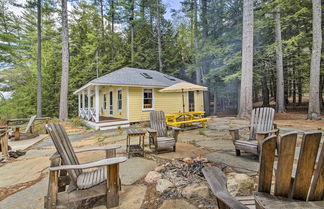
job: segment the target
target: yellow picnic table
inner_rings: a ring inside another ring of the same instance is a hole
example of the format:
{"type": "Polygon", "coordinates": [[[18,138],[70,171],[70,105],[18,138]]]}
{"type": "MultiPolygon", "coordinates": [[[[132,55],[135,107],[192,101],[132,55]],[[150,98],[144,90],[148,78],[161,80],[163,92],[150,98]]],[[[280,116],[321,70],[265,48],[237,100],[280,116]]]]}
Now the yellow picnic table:
{"type": "Polygon", "coordinates": [[[203,116],[205,112],[203,111],[192,111],[194,112],[175,113],[173,113],[165,114],[166,118],[166,121],[167,125],[178,127],[179,127],[183,124],[193,125],[191,124],[193,123],[201,123],[201,124],[204,129],[206,126],[205,122],[206,123],[210,118],[203,118],[203,116]]]}

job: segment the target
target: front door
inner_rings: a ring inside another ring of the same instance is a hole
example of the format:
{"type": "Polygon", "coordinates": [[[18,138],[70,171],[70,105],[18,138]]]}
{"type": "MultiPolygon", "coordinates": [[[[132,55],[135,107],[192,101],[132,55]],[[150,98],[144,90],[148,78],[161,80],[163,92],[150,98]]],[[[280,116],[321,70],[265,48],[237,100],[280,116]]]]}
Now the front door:
{"type": "Polygon", "coordinates": [[[194,91],[190,91],[188,92],[189,106],[189,112],[191,112],[195,111],[195,106],[194,95],[194,91]]]}
{"type": "Polygon", "coordinates": [[[109,92],[109,115],[112,116],[113,116],[113,92],[111,89],[109,92]]]}

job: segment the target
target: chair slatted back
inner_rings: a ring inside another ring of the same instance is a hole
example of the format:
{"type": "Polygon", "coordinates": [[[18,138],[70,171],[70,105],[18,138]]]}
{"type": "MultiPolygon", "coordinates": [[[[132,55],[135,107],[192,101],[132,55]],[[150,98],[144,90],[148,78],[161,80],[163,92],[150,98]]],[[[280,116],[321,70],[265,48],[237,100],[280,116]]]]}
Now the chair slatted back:
{"type": "Polygon", "coordinates": [[[150,127],[155,130],[157,131],[157,136],[160,137],[165,137],[167,136],[167,132],[166,119],[163,111],[151,111],[150,114],[150,127]]]}
{"type": "Polygon", "coordinates": [[[36,115],[35,115],[31,117],[26,127],[25,132],[26,133],[27,133],[31,130],[30,129],[34,122],[36,118],[36,115]]]}
{"type": "Polygon", "coordinates": [[[258,191],[263,192],[270,193],[273,171],[275,155],[275,149],[277,143],[278,158],[277,167],[275,173],[274,195],[300,200],[305,200],[318,201],[324,199],[324,148],[322,147],[317,163],[316,161],[318,152],[320,148],[320,142],[322,133],[318,131],[316,132],[309,132],[304,134],[303,136],[298,159],[296,172],[293,174],[293,167],[295,156],[297,133],[293,132],[282,135],[278,141],[276,136],[271,136],[265,139],[261,146],[260,163],[260,174],[258,191]]]}
{"type": "MultiPolygon", "coordinates": [[[[53,124],[55,123],[51,124],[46,124],[46,128],[49,134],[50,135],[59,155],[60,155],[62,160],[62,164],[67,165],[77,165],[80,163],[79,162],[76,155],[74,151],[71,143],[63,126],[59,124],[53,124]]],[[[82,172],[82,170],[78,169],[74,169],[76,170],[68,170],[68,172],[73,182],[76,183],[77,179],[77,178],[82,172]]]]}
{"type": "Polygon", "coordinates": [[[261,107],[263,108],[257,108],[253,109],[251,118],[251,122],[250,126],[251,126],[249,139],[251,139],[255,140],[256,138],[256,132],[261,131],[267,131],[272,130],[273,126],[274,115],[275,111],[273,108],[265,107],[261,107]]]}

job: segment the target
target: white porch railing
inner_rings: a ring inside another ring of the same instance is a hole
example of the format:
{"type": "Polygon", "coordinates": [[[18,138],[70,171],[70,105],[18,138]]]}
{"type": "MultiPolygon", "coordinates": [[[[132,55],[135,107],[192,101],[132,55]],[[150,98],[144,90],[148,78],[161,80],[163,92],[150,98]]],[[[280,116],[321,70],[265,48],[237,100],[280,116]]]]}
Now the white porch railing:
{"type": "Polygon", "coordinates": [[[80,109],[79,110],[79,116],[82,118],[86,119],[90,121],[96,121],[96,112],[94,108],[82,108],[80,109]]]}

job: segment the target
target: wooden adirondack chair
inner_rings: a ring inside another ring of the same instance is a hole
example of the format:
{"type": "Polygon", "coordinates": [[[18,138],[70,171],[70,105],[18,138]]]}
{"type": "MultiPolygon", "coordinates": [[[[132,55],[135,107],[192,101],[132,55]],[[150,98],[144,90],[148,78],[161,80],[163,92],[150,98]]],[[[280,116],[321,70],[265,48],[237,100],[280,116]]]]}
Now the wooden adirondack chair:
{"type": "Polygon", "coordinates": [[[174,147],[173,148],[174,153],[176,150],[176,144],[180,128],[175,127],[171,126],[167,126],[165,116],[163,111],[151,111],[150,114],[150,128],[146,128],[149,134],[149,146],[152,150],[151,146],[154,145],[155,152],[158,153],[158,150],[163,149],[170,147],[174,147]],[[169,138],[167,131],[167,127],[170,127],[173,131],[173,136],[169,138]]]}
{"type": "MultiPolygon", "coordinates": [[[[321,148],[320,155],[316,164],[317,153],[320,149],[321,132],[313,132],[305,133],[303,137],[296,170],[294,171],[293,167],[296,145],[297,133],[293,133],[284,134],[279,141],[277,136],[271,136],[263,141],[260,157],[258,192],[254,193],[256,208],[259,209],[265,208],[270,209],[279,209],[283,208],[287,209],[304,208],[302,209],[315,208],[324,208],[324,147],[321,148]],[[271,189],[273,178],[273,172],[275,172],[275,176],[274,193],[271,189]],[[276,148],[278,155],[277,165],[275,169],[275,154],[276,148]]],[[[230,195],[226,189],[226,177],[220,170],[214,167],[207,167],[203,169],[204,175],[217,199],[218,203],[220,209],[227,208],[239,209],[247,207],[230,195]]]]}
{"type": "Polygon", "coordinates": [[[262,108],[257,108],[253,109],[252,113],[250,126],[246,126],[235,128],[231,128],[229,131],[232,137],[235,148],[236,154],[238,156],[240,156],[240,150],[258,155],[260,151],[260,146],[263,140],[268,136],[272,134],[278,135],[279,131],[276,126],[273,122],[274,118],[274,112],[275,112],[273,108],[264,107],[262,108]],[[249,128],[250,132],[249,139],[247,140],[240,140],[239,130],[245,128],[249,128]]]}
{"type": "Polygon", "coordinates": [[[127,157],[116,157],[116,149],[121,147],[119,146],[110,146],[82,149],[83,150],[74,151],[66,132],[60,124],[47,124],[46,128],[58,152],[50,158],[51,162],[49,178],[48,194],[45,198],[45,208],[49,209],[53,209],[59,206],[74,202],[105,195],[107,196],[106,207],[109,208],[114,207],[119,205],[119,195],[118,193],[120,188],[119,171],[119,164],[127,160],[127,157]],[[75,153],[93,151],[97,151],[99,150],[106,151],[106,159],[95,162],[83,164],[79,164],[78,158],[75,153]],[[90,169],[91,167],[92,170],[85,171],[85,169],[90,169]]]}

